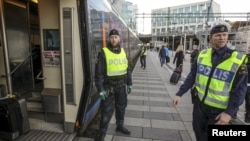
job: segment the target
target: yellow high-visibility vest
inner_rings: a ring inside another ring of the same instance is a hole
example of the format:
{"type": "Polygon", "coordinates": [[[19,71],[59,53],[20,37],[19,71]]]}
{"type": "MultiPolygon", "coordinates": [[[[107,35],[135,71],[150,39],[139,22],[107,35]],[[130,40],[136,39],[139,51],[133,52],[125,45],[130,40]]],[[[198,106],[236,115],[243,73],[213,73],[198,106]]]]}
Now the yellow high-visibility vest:
{"type": "Polygon", "coordinates": [[[107,76],[117,76],[127,74],[128,62],[125,52],[123,48],[121,48],[121,52],[118,54],[116,54],[111,51],[106,47],[103,48],[105,55],[106,59],[107,71],[107,76]]]}
{"type": "Polygon", "coordinates": [[[212,65],[212,49],[210,48],[211,49],[203,50],[199,55],[197,61],[196,85],[196,88],[198,92],[198,96],[201,101],[205,95],[206,88],[208,87],[207,91],[207,95],[204,101],[204,104],[209,105],[209,106],[221,109],[226,109],[229,101],[229,95],[232,88],[233,81],[235,77],[237,72],[244,61],[246,63],[248,59],[247,59],[246,55],[235,51],[232,53],[230,57],[219,64],[213,70],[212,65]]]}
{"type": "Polygon", "coordinates": [[[142,54],[140,55],[147,55],[147,50],[145,46],[142,46],[142,53],[141,51],[142,54]],[[144,51],[145,49],[145,53],[144,51]]]}

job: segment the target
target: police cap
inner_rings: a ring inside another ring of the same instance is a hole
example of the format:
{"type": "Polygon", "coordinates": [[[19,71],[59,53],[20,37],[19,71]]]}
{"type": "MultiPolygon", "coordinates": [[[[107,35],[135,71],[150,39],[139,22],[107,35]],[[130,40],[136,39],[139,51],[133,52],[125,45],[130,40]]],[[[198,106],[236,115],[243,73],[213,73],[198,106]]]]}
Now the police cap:
{"type": "Polygon", "coordinates": [[[215,25],[210,31],[210,35],[222,32],[228,32],[228,29],[226,25],[220,24],[219,25],[215,25]]]}
{"type": "Polygon", "coordinates": [[[119,35],[119,34],[118,30],[114,29],[112,29],[109,34],[109,36],[116,35],[120,36],[119,35]]]}

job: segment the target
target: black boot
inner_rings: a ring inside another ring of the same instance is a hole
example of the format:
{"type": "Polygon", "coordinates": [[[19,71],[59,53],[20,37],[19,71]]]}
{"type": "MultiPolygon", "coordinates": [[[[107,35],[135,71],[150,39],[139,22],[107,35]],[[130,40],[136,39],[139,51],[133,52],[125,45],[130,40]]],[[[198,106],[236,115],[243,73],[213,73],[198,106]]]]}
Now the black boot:
{"type": "Polygon", "coordinates": [[[130,131],[124,127],[122,126],[117,126],[116,131],[119,132],[120,132],[126,135],[130,135],[131,133],[131,131],[130,131]]]}
{"type": "Polygon", "coordinates": [[[102,133],[101,133],[93,140],[96,141],[104,141],[105,137],[106,134],[102,133]]]}

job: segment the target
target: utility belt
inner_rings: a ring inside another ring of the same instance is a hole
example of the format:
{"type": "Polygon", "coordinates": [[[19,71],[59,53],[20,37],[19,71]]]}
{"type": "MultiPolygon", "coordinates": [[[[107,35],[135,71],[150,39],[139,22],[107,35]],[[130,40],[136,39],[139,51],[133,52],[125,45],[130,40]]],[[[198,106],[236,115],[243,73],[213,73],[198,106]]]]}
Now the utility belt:
{"type": "Polygon", "coordinates": [[[123,80],[116,81],[118,80],[114,81],[109,81],[105,84],[108,86],[113,86],[121,84],[124,84],[126,82],[123,80]]]}
{"type": "Polygon", "coordinates": [[[106,81],[106,85],[110,85],[113,86],[118,84],[122,84],[126,82],[125,81],[124,79],[111,79],[106,81]]]}

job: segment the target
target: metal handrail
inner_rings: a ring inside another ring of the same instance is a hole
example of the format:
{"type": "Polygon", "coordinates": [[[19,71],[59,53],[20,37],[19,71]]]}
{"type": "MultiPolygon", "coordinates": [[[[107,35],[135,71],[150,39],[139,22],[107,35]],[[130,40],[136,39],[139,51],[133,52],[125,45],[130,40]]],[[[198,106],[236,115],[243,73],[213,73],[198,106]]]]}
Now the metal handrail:
{"type": "Polygon", "coordinates": [[[23,64],[32,54],[30,52],[30,54],[26,56],[24,60],[13,69],[8,75],[10,76],[23,64]]]}
{"type": "Polygon", "coordinates": [[[41,70],[36,77],[36,79],[41,80],[45,80],[47,78],[45,77],[41,77],[39,76],[43,73],[42,72],[41,70]]]}

